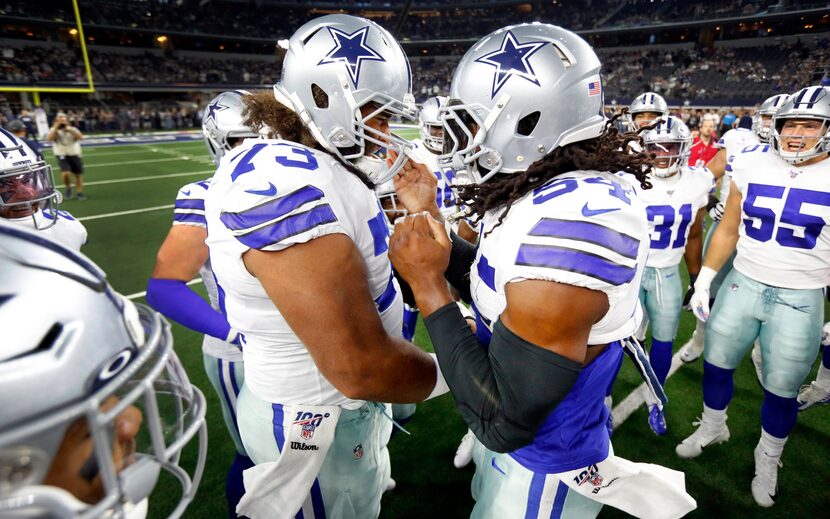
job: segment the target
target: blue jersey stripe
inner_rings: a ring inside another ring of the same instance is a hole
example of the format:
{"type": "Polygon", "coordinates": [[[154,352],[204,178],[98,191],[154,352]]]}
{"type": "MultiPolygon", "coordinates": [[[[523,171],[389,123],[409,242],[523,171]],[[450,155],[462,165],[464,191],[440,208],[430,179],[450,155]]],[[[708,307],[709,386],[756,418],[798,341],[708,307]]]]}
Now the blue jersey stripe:
{"type": "Polygon", "coordinates": [[[491,290],[495,291],[495,270],[489,263],[486,257],[482,255],[479,260],[477,264],[477,272],[479,276],[482,280],[491,290]]]}
{"type": "Polygon", "coordinates": [[[174,222],[186,223],[191,224],[197,224],[202,226],[206,226],[206,218],[204,214],[192,213],[174,213],[174,222]]]}
{"type": "Polygon", "coordinates": [[[523,265],[555,269],[573,272],[594,278],[616,286],[629,282],[634,278],[637,268],[621,265],[600,256],[579,250],[556,246],[522,244],[519,249],[516,260],[516,265],[523,265]]]}
{"type": "Polygon", "coordinates": [[[320,189],[309,185],[281,197],[275,198],[241,212],[234,213],[230,212],[223,212],[220,216],[220,220],[229,230],[236,231],[249,229],[286,215],[305,204],[323,198],[324,194],[320,189]]]}
{"type": "Polygon", "coordinates": [[[260,249],[278,243],[286,238],[306,232],[316,227],[338,221],[329,204],[322,204],[308,211],[290,216],[267,226],[237,237],[240,242],[253,249],[260,249]]]}
{"type": "Polygon", "coordinates": [[[552,519],[559,519],[561,518],[569,488],[564,482],[560,481],[558,484],[550,517],[552,519]]]}
{"type": "Polygon", "coordinates": [[[728,172],[732,172],[733,170],[731,164],[727,163],[725,167],[725,171],[728,172]]]}
{"type": "Polygon", "coordinates": [[[192,209],[205,210],[205,201],[202,199],[177,199],[175,202],[175,209],[192,209]]]}
{"type": "Polygon", "coordinates": [[[544,489],[546,474],[540,473],[534,473],[529,487],[525,519],[538,519],[541,501],[544,489]]]}
{"type": "Polygon", "coordinates": [[[548,218],[543,218],[530,231],[528,235],[567,239],[586,242],[602,246],[630,259],[636,259],[640,243],[637,239],[604,226],[591,222],[567,220],[548,218]]]}
{"type": "Polygon", "coordinates": [[[391,275],[387,286],[384,291],[375,301],[378,308],[379,313],[383,312],[391,306],[395,299],[397,293],[395,289],[392,276],[391,275]]]}
{"type": "Polygon", "coordinates": [[[319,482],[319,479],[315,479],[311,488],[311,500],[315,519],[326,519],[326,514],[325,507],[319,482]]]}
{"type": "Polygon", "coordinates": [[[272,420],[273,428],[273,432],[280,454],[283,450],[285,441],[284,431],[283,429],[284,413],[283,406],[280,404],[272,403],[272,408],[273,416],[272,420]]]}

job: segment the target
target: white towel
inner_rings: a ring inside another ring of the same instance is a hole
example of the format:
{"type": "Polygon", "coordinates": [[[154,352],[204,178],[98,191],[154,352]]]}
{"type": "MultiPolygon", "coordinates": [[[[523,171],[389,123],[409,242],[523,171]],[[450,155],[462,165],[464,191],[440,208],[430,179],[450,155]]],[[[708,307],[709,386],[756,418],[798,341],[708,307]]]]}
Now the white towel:
{"type": "Polygon", "coordinates": [[[304,502],[333,442],[336,428],[342,408],[335,406],[285,405],[283,430],[287,432],[281,454],[275,462],[259,464],[243,472],[245,492],[236,509],[237,514],[255,519],[268,519],[293,518],[304,502]]]}

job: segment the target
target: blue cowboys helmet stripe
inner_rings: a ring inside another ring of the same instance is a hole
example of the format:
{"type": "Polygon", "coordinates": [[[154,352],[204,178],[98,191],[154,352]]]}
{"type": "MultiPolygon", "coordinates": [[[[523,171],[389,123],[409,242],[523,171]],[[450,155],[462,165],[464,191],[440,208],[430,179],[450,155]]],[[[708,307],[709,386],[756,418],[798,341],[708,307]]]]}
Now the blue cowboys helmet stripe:
{"type": "Polygon", "coordinates": [[[480,57],[474,61],[492,66],[496,69],[494,74],[491,93],[492,99],[512,76],[520,77],[538,86],[540,85],[529,58],[548,43],[543,41],[533,41],[520,43],[512,32],[508,30],[505,34],[500,49],[480,57]]]}
{"type": "Polygon", "coordinates": [[[351,33],[347,33],[331,26],[327,28],[334,41],[335,46],[331,49],[325,57],[318,62],[317,66],[335,63],[341,63],[345,64],[354,87],[358,88],[361,66],[366,61],[376,61],[385,62],[386,60],[366,43],[366,39],[370,26],[367,25],[351,33]]]}

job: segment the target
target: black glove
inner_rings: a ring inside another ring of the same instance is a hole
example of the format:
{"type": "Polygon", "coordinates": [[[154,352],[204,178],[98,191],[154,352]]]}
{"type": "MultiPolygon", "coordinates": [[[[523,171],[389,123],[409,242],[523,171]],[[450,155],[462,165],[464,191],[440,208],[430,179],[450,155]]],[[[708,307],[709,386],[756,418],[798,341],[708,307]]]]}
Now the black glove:
{"type": "Polygon", "coordinates": [[[682,307],[684,310],[691,311],[690,301],[695,291],[694,285],[698,276],[697,274],[690,274],[690,284],[687,290],[683,300],[682,307]]]}

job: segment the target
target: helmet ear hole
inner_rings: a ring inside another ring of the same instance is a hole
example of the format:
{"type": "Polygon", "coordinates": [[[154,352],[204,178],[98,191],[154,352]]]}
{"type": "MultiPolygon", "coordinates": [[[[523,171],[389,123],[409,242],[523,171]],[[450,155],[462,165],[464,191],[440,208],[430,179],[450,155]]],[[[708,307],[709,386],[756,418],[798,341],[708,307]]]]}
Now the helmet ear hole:
{"type": "Polygon", "coordinates": [[[541,114],[540,111],[535,111],[523,117],[518,121],[516,133],[523,136],[529,136],[533,131],[536,127],[540,119],[541,114]]]}
{"type": "Polygon", "coordinates": [[[312,83],[311,87],[312,97],[314,101],[317,108],[323,109],[327,109],[329,106],[329,96],[319,85],[312,83]]]}

